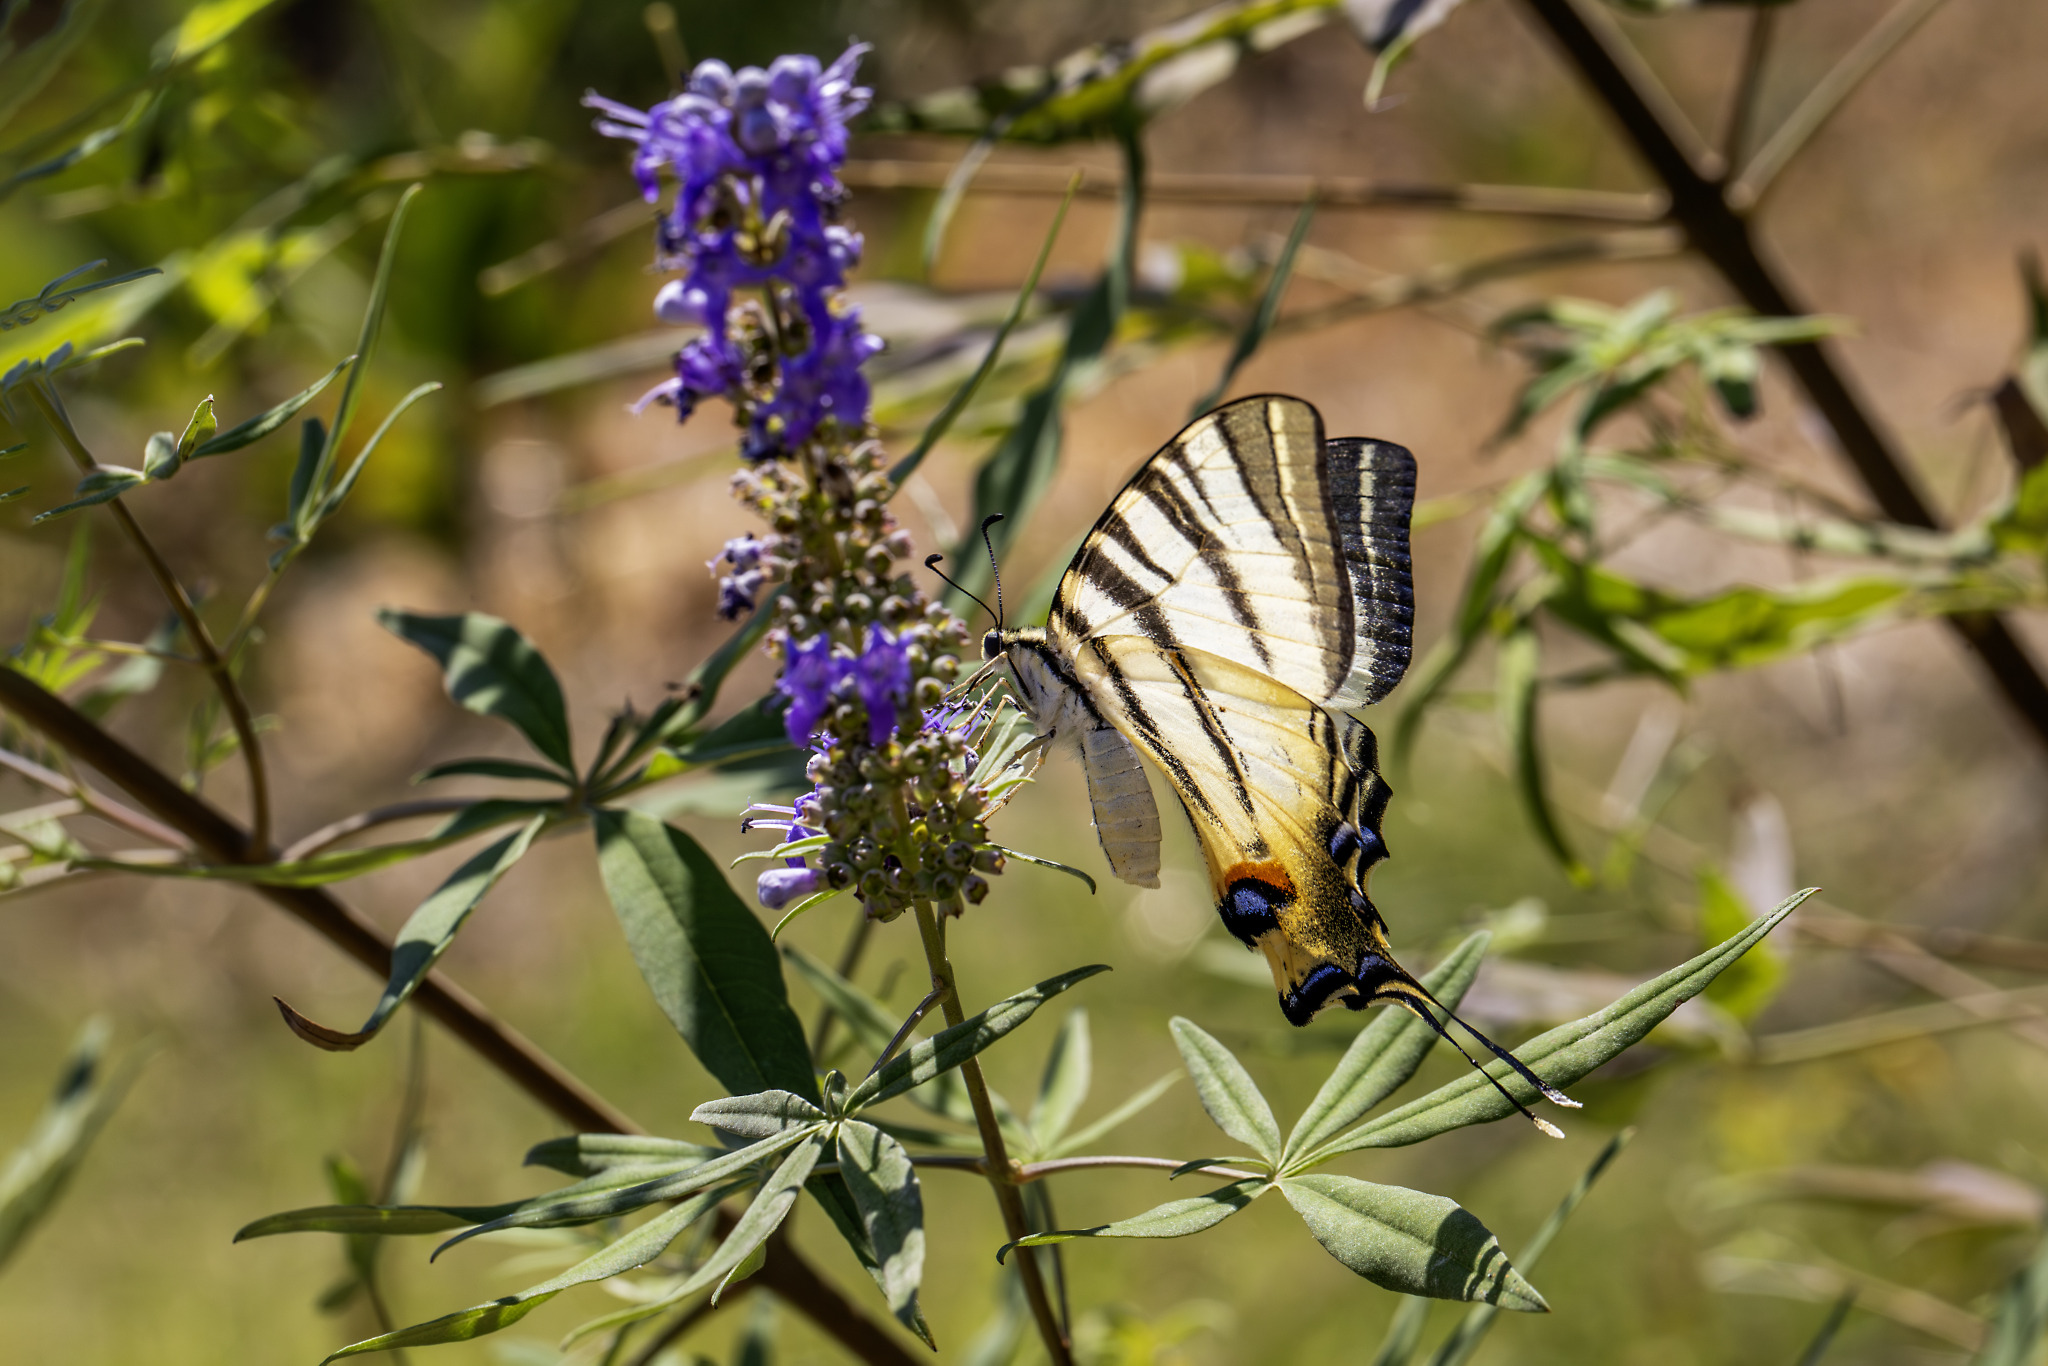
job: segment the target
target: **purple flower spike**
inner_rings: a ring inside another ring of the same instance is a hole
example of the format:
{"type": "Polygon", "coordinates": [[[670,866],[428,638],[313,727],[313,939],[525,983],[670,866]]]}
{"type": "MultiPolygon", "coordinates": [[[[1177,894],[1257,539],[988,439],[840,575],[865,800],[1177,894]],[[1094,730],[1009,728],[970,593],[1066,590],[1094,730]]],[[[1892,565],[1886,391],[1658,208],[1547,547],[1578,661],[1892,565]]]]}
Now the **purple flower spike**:
{"type": "Polygon", "coordinates": [[[792,902],[824,890],[823,881],[818,871],[808,867],[799,866],[772,869],[760,875],[757,884],[757,897],[763,907],[772,911],[781,911],[792,902]]]}
{"type": "Polygon", "coordinates": [[[874,746],[882,746],[897,729],[897,711],[908,698],[911,684],[911,669],[905,644],[881,628],[872,628],[861,658],[851,662],[850,671],[868,715],[869,743],[874,746]]]}
{"type": "Polygon", "coordinates": [[[834,659],[830,637],[819,635],[808,642],[789,645],[785,668],[776,688],[790,699],[785,718],[786,731],[793,745],[806,749],[830,703],[832,693],[843,677],[844,661],[834,659]]]}

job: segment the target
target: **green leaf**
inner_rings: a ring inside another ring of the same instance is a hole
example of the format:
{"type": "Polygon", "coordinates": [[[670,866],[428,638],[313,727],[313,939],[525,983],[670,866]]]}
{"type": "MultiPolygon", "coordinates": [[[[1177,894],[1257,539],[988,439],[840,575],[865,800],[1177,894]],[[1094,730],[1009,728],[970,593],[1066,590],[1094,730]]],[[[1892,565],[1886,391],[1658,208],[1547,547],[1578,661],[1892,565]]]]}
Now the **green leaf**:
{"type": "Polygon", "coordinates": [[[1492,1232],[1454,1202],[1441,1196],[1334,1175],[1320,1174],[1284,1178],[1277,1184],[1325,1250],[1359,1276],[1388,1289],[1429,1298],[1484,1301],[1520,1311],[1548,1312],[1548,1304],[1508,1262],[1492,1232]]]}
{"type": "Polygon", "coordinates": [[[601,810],[594,817],[601,875],[638,966],[662,1009],[709,1072],[733,1095],[783,1089],[817,1104],[819,1096],[801,1023],[789,1006],[776,952],[765,929],[735,894],[712,859],[686,834],[642,813],[601,810]]]}
{"type": "Polygon", "coordinates": [[[1498,651],[1496,694],[1500,723],[1515,765],[1517,787],[1534,830],[1576,885],[1589,885],[1592,875],[1567,842],[1550,799],[1541,757],[1537,720],[1540,649],[1534,629],[1524,626],[1505,637],[1498,651]]]}
{"type": "Polygon", "coordinates": [[[1255,353],[1276,320],[1280,303],[1290,280],[1296,256],[1314,216],[1316,205],[1313,191],[1303,204],[1281,252],[1274,265],[1259,303],[1240,334],[1214,386],[1194,402],[1189,414],[1190,421],[1201,416],[1220,403],[1240,368],[1255,353]]]}
{"type": "Polygon", "coordinates": [[[288,1233],[321,1232],[357,1236],[407,1236],[439,1233],[495,1220],[520,1209],[522,1201],[486,1206],[433,1206],[425,1205],[383,1206],[356,1204],[311,1207],[267,1216],[242,1227],[234,1236],[235,1242],[288,1233]]]}
{"type": "Polygon", "coordinates": [[[1105,965],[1090,965],[1065,972],[1009,997],[929,1039],[917,1042],[866,1078],[846,1097],[845,1113],[851,1115],[868,1106],[881,1103],[962,1064],[1026,1021],[1041,1005],[1087,978],[1110,969],[1105,965]]]}
{"type": "Polygon", "coordinates": [[[1040,1152],[1052,1149],[1066,1133],[1090,1089],[1092,1053],[1087,1012],[1077,1007],[1065,1017],[1051,1047],[1028,1125],[1040,1152]]]}
{"type": "Polygon", "coordinates": [[[709,1287],[714,1287],[711,1300],[715,1304],[726,1284],[737,1273],[747,1270],[747,1264],[789,1213],[799,1191],[803,1189],[822,1151],[824,1139],[813,1137],[797,1145],[767,1181],[717,1252],[677,1290],[657,1301],[618,1312],[580,1326],[563,1342],[565,1347],[589,1333],[624,1325],[658,1314],[709,1287]]]}
{"type": "Polygon", "coordinates": [[[183,458],[178,448],[178,442],[172,433],[164,431],[152,434],[146,443],[142,471],[147,481],[155,482],[173,477],[181,465],[183,458]]]}
{"type": "Polygon", "coordinates": [[[194,413],[187,426],[177,440],[176,452],[180,462],[196,458],[197,448],[214,436],[218,425],[214,410],[214,398],[210,394],[196,406],[194,413]]]}
{"type": "Polygon", "coordinates": [[[301,1037],[329,1051],[350,1051],[374,1038],[402,1004],[410,997],[443,954],[474,909],[503,875],[525,855],[533,840],[547,824],[546,816],[536,816],[517,832],[498,841],[468,859],[416,908],[399,932],[393,946],[387,986],[364,1024],[357,1032],[347,1033],[320,1026],[278,1000],[289,1026],[301,1037]]]}
{"type": "Polygon", "coordinates": [[[1091,1145],[1147,1108],[1178,1083],[1182,1076],[1181,1072],[1171,1072],[1157,1079],[1107,1115],[1071,1134],[1045,1152],[1044,1156],[1051,1158],[1078,1152],[1091,1145]]]}
{"type": "Polygon", "coordinates": [[[1173,1017],[1169,1028],[1208,1115],[1227,1135],[1251,1147],[1269,1163],[1276,1163],[1282,1148],[1281,1136],[1270,1106],[1240,1062],[1222,1044],[1185,1017],[1173,1017]]]}
{"type": "Polygon", "coordinates": [[[1404,1296],[1400,1306],[1390,1323],[1381,1345],[1372,1360],[1371,1366],[1408,1366],[1417,1350],[1428,1316],[1430,1301],[1425,1297],[1404,1296]]]}
{"type": "MultiPolygon", "coordinates": [[[[1784,961],[1769,943],[1764,941],[1721,974],[1703,994],[1743,1023],[1751,1020],[1775,998],[1786,972],[1784,961]]],[[[1699,928],[1703,945],[1714,945],[1740,932],[1755,916],[1744,897],[1717,868],[1701,866],[1697,878],[1700,896],[1699,928]]]]}
{"type": "Polygon", "coordinates": [[[288,422],[356,360],[352,356],[343,360],[309,386],[281,403],[225,431],[201,437],[184,458],[197,459],[229,453],[249,446],[269,435],[288,422]]]}
{"type": "MultiPolygon", "coordinates": [[[[1727,941],[1631,991],[1600,1012],[1548,1031],[1514,1050],[1515,1056],[1553,1088],[1567,1086],[1633,1045],[1686,1001],[1694,997],[1818,889],[1801,891],[1727,941]]],[[[1513,1107],[1483,1076],[1472,1072],[1319,1148],[1305,1162],[1312,1166],[1346,1151],[1411,1144],[1457,1128],[1491,1121],[1515,1112],[1513,1107]]],[[[1526,1104],[1535,1101],[1535,1091],[1503,1063],[1491,1062],[1486,1070],[1526,1104]]]]}
{"type": "Polygon", "coordinates": [[[1084,871],[1057,861],[999,845],[989,845],[1007,857],[1015,858],[1021,862],[1065,873],[1081,881],[1088,886],[1092,895],[1098,892],[1096,881],[1084,871]]]}
{"type": "Polygon", "coordinates": [[[849,1120],[839,1125],[837,1141],[841,1173],[857,1207],[881,1269],[877,1279],[894,1315],[912,1328],[923,1320],[917,1303],[925,1252],[922,1199],[916,1173],[907,1152],[892,1138],[871,1125],[849,1120]]]}
{"type": "MultiPolygon", "coordinates": [[[[1136,129],[1127,129],[1121,138],[1125,157],[1125,180],[1110,258],[1100,279],[1075,311],[1062,352],[1048,381],[1025,400],[1019,418],[977,472],[971,528],[979,528],[987,517],[1000,512],[1006,518],[992,529],[992,543],[999,555],[1011,544],[1051,482],[1059,460],[1063,439],[1062,410],[1080,371],[1098,361],[1113,340],[1127,304],[1135,262],[1138,226],[1143,202],[1144,158],[1136,129]]],[[[965,590],[979,592],[989,579],[977,530],[971,530],[952,556],[965,590]]],[[[956,589],[951,596],[957,608],[965,603],[965,595],[956,589]]]]}
{"type": "MultiPolygon", "coordinates": [[[[941,440],[996,367],[1010,335],[1026,313],[1079,184],[1078,174],[1063,198],[1037,256],[1010,309],[990,341],[977,368],[924,429],[915,447],[888,472],[892,488],[899,487],[919,468],[937,442],[941,440]]],[[[935,233],[943,226],[937,209],[928,232],[935,233]]]]}
{"type": "Polygon", "coordinates": [[[544,1167],[576,1176],[593,1176],[622,1167],[638,1167],[657,1162],[684,1164],[716,1157],[722,1150],[676,1139],[634,1134],[578,1134],[544,1141],[529,1148],[522,1165],[544,1167]]]}
{"type": "Polygon", "coordinates": [[[202,0],[188,10],[176,28],[159,42],[156,60],[161,65],[185,64],[207,52],[231,35],[249,19],[269,7],[273,0],[202,0]]]}
{"type": "Polygon", "coordinates": [[[101,466],[86,475],[77,486],[74,500],[39,514],[32,520],[32,524],[38,524],[72,512],[111,501],[148,480],[142,472],[118,466],[101,466]]]}
{"type": "Polygon", "coordinates": [[[773,1137],[794,1128],[807,1128],[825,1122],[828,1117],[825,1112],[803,1097],[781,1090],[770,1090],[759,1093],[728,1097],[699,1105],[691,1114],[691,1121],[713,1127],[741,1138],[758,1139],[773,1137]]]}
{"type": "MultiPolygon", "coordinates": [[[[1531,1272],[1558,1232],[1608,1166],[1633,1136],[1633,1130],[1623,1130],[1608,1142],[1527,1245],[1518,1260],[1523,1273],[1531,1272]]],[[[1430,1366],[1461,1366],[1477,1349],[1498,1314],[1497,1306],[1482,1302],[1473,1307],[1455,1330],[1445,1339],[1431,1359],[1430,1366]]]]}
{"type": "MultiPolygon", "coordinates": [[[[1439,1036],[1409,1010],[1390,1008],[1379,1011],[1358,1034],[1291,1131],[1281,1158],[1283,1167],[1300,1155],[1311,1152],[1371,1110],[1411,1078],[1439,1036]]],[[[1469,936],[1421,979],[1424,986],[1445,1008],[1454,1012],[1479,971],[1491,935],[1482,930],[1469,936]]]]}
{"type": "MultiPolygon", "coordinates": [[[[286,522],[274,533],[282,538],[296,539],[298,527],[302,525],[327,438],[324,426],[317,417],[309,417],[303,421],[299,451],[289,483],[286,522]]],[[[287,546],[279,555],[290,553],[287,546]]]]}
{"type": "Polygon", "coordinates": [[[573,779],[557,770],[518,761],[489,758],[474,758],[451,761],[435,765],[417,775],[412,782],[419,783],[455,776],[491,777],[518,781],[530,781],[572,786],[573,779]]]}
{"type": "MultiPolygon", "coordinates": [[[[96,21],[104,0],[74,0],[60,7],[52,6],[45,10],[47,27],[23,47],[15,50],[6,29],[13,25],[0,25],[0,70],[4,70],[5,80],[0,82],[0,127],[4,127],[48,82],[96,21]]],[[[0,16],[13,20],[17,11],[10,5],[0,9],[0,16]]],[[[28,15],[21,14],[21,29],[28,29],[28,15]]]]}
{"type": "Polygon", "coordinates": [[[105,1020],[96,1018],[83,1027],[66,1059],[54,1092],[26,1139],[0,1165],[0,1267],[18,1251],[32,1230],[45,1218],[75,1174],[92,1142],[127,1092],[141,1063],[139,1055],[110,1074],[103,1067],[110,1028],[105,1020]]]}
{"type": "Polygon", "coordinates": [[[356,454],[346,471],[321,501],[311,520],[315,525],[335,512],[351,493],[369,459],[401,416],[423,398],[444,388],[439,381],[428,381],[417,386],[402,397],[356,454]]]}
{"type": "Polygon", "coordinates": [[[661,1214],[557,1276],[511,1295],[424,1323],[355,1343],[330,1355],[326,1360],[403,1348],[472,1340],[514,1324],[565,1289],[622,1274],[657,1258],[689,1226],[715,1208],[723,1192],[707,1192],[661,1214]]]}
{"type": "Polygon", "coordinates": [[[567,773],[575,770],[564,698],[555,675],[543,656],[518,630],[502,620],[478,612],[440,617],[384,608],[377,619],[388,630],[432,656],[442,666],[445,686],[452,699],[472,712],[509,721],[543,755],[567,773]]]}
{"type": "Polygon", "coordinates": [[[1128,1219],[1087,1229],[1047,1231],[1005,1245],[998,1253],[999,1262],[1014,1247],[1036,1247],[1085,1238],[1176,1238],[1203,1232],[1239,1211],[1272,1187],[1274,1183],[1263,1178],[1240,1180],[1197,1197],[1168,1202],[1128,1219]]]}
{"type": "MultiPolygon", "coordinates": [[[[901,1022],[883,1004],[821,962],[796,947],[783,948],[785,959],[841,1020],[845,1021],[863,1046],[878,1056],[894,1037],[901,1022]]],[[[946,1071],[907,1093],[907,1098],[923,1108],[968,1126],[976,1123],[972,1103],[957,1072],[946,1071]]]]}
{"type": "Polygon", "coordinates": [[[2031,1366],[2039,1361],[2044,1342],[2048,1342],[2048,1237],[2044,1237],[2036,1246],[2032,1259],[2015,1273],[2006,1286],[1991,1317],[1988,1334],[1978,1355],[1972,1359],[1971,1366],[2031,1366]]]}

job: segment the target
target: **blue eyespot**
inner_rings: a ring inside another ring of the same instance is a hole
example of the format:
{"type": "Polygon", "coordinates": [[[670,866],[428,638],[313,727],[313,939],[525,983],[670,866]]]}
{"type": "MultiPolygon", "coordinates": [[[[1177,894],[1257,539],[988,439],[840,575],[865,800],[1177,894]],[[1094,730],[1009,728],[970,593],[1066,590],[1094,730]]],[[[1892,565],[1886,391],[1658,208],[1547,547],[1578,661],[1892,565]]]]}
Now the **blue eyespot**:
{"type": "Polygon", "coordinates": [[[1336,828],[1330,839],[1329,852],[1332,860],[1342,864],[1350,855],[1361,847],[1360,832],[1348,822],[1342,822],[1336,828]]]}
{"type": "Polygon", "coordinates": [[[1334,993],[1356,983],[1352,976],[1334,965],[1325,963],[1317,966],[1291,991],[1281,994],[1279,1002],[1284,1015],[1296,1027],[1305,1026],[1334,993]]]}
{"type": "Polygon", "coordinates": [[[1277,889],[1253,879],[1241,878],[1230,885],[1218,907],[1219,914],[1228,932],[1246,944],[1253,944],[1260,935],[1278,929],[1276,910],[1283,904],[1276,895],[1277,889]]]}

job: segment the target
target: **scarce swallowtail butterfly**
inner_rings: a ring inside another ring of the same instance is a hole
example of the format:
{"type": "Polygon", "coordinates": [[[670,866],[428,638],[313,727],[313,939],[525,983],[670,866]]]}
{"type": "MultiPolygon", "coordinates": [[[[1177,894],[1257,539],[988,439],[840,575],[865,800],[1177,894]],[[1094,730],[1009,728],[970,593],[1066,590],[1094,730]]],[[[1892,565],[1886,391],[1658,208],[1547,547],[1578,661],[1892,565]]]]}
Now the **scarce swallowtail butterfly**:
{"type": "MultiPolygon", "coordinates": [[[[1233,936],[1266,956],[1285,1018],[1299,1027],[1333,1002],[1357,1011],[1382,1002],[1411,1008],[1444,1037],[1447,1011],[1392,955],[1385,923],[1366,893],[1369,871],[1388,854],[1379,829],[1391,792],[1378,771],[1375,736],[1352,712],[1386,697],[1408,666],[1413,605],[1408,537],[1416,463],[1403,447],[1365,438],[1325,439],[1317,410],[1297,397],[1267,395],[1240,399],[1197,419],[1144,464],[1093,526],[1062,578],[1044,628],[990,630],[983,650],[992,667],[1008,666],[1017,700],[1041,735],[1080,755],[1099,839],[1113,873],[1131,884],[1158,886],[1161,828],[1144,761],[1162,772],[1199,838],[1221,921],[1233,936]]],[[[1550,1100],[1574,1104],[1481,1034],[1470,1031],[1550,1100]]]]}

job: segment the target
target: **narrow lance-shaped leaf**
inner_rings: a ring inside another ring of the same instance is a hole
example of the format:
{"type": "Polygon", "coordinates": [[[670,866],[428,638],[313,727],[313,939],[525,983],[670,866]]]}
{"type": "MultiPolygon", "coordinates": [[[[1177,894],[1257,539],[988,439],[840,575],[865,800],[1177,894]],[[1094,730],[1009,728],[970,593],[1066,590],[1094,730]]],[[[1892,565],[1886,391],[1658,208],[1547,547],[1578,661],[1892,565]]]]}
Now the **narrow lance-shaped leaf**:
{"type": "Polygon", "coordinates": [[[517,629],[498,618],[475,612],[443,617],[385,608],[377,617],[386,629],[429,654],[442,666],[445,686],[452,700],[474,713],[500,718],[514,725],[543,755],[567,772],[574,768],[565,703],[557,678],[543,656],[517,629]]]}
{"type": "Polygon", "coordinates": [[[908,1153],[895,1140],[871,1125],[848,1120],[839,1126],[837,1141],[842,1176],[857,1207],[879,1265],[877,1280],[894,1315],[909,1327],[922,1323],[918,1302],[925,1248],[923,1213],[919,1183],[908,1153]]]}
{"type": "MultiPolygon", "coordinates": [[[[793,946],[783,950],[785,958],[872,1054],[879,1055],[895,1036],[901,1022],[883,1004],[821,962],[793,946]]],[[[975,1120],[971,1101],[957,1072],[947,1071],[907,1093],[907,1098],[926,1110],[971,1126],[975,1120]]]]}
{"type": "MultiPolygon", "coordinates": [[[[1772,930],[1818,889],[1801,891],[1727,941],[1631,991],[1600,1012],[1549,1031],[1513,1050],[1516,1057],[1552,1087],[1566,1087],[1634,1044],[1686,1001],[1699,994],[1718,974],[1772,930]]],[[[1467,1125],[1485,1123],[1514,1112],[1514,1106],[1477,1072],[1472,1072],[1321,1147],[1306,1160],[1312,1165],[1355,1149],[1403,1146],[1467,1125]]],[[[1526,1103],[1534,1103],[1534,1089],[1504,1065],[1493,1061],[1486,1071],[1526,1103]]]]}
{"type": "Polygon", "coordinates": [[[633,1134],[577,1134],[544,1141],[531,1147],[523,1160],[524,1165],[544,1167],[577,1176],[592,1176],[621,1167],[641,1166],[653,1162],[685,1163],[707,1160],[719,1154],[719,1149],[671,1138],[633,1134]]]}
{"type": "Polygon", "coordinates": [[[1088,1147],[1147,1108],[1178,1083],[1183,1074],[1177,1071],[1165,1074],[1135,1094],[1111,1112],[1070,1134],[1046,1151],[1043,1156],[1050,1158],[1076,1153],[1088,1147]]]}
{"type": "Polygon", "coordinates": [[[1248,1145],[1269,1163],[1277,1162],[1283,1143],[1270,1106],[1238,1059],[1217,1040],[1184,1017],[1174,1017],[1169,1027],[1206,1112],[1227,1135],[1248,1145]]]}
{"type": "Polygon", "coordinates": [[[1054,1146],[1066,1133],[1090,1089],[1092,1066],[1090,1034],[1086,1009],[1076,1008],[1067,1015],[1053,1041],[1030,1120],[1030,1129],[1041,1152],[1054,1146]]]}
{"type": "Polygon", "coordinates": [[[1316,205],[1312,194],[1303,204],[1281,252],[1275,262],[1260,301],[1241,332],[1214,386],[1194,402],[1189,414],[1191,420],[1207,412],[1221,401],[1240,368],[1257,351],[1276,320],[1280,304],[1290,280],[1296,256],[1314,216],[1316,205]]]}
{"type": "MultiPolygon", "coordinates": [[[[1525,1274],[1531,1272],[1564,1224],[1616,1156],[1632,1137],[1634,1130],[1622,1130],[1609,1141],[1524,1248],[1518,1259],[1519,1268],[1525,1274]]],[[[1430,1360],[1429,1366],[1461,1366],[1475,1352],[1497,1316],[1498,1306],[1481,1302],[1467,1312],[1466,1317],[1444,1341],[1430,1360]]]]}
{"type": "Polygon", "coordinates": [[[792,1128],[812,1127],[827,1120],[826,1113],[804,1098],[783,1090],[770,1090],[754,1094],[729,1097],[699,1105],[690,1115],[693,1121],[748,1139],[761,1139],[778,1135],[792,1128]]]}
{"type": "Polygon", "coordinates": [[[364,1024],[355,1033],[336,1031],[306,1018],[281,1000],[277,1002],[289,1026],[301,1038],[330,1051],[350,1051],[373,1039],[425,978],[475,908],[508,870],[522,858],[548,820],[537,815],[517,832],[489,846],[459,866],[409,917],[393,945],[387,986],[364,1024]]]}
{"type": "Polygon", "coordinates": [[[2037,1244],[2033,1257],[2011,1277],[1993,1312],[1984,1345],[1970,1366],[2028,1366],[2039,1361],[2044,1342],[2048,1342],[2048,1235],[2037,1244]]]}
{"type": "Polygon", "coordinates": [[[196,459],[224,454],[242,449],[261,440],[285,425],[348,368],[357,357],[347,357],[310,385],[277,405],[224,431],[201,438],[185,458],[196,459]]]}
{"type": "Polygon", "coordinates": [[[420,400],[444,387],[439,381],[428,381],[417,386],[402,397],[360,449],[332,490],[321,501],[313,520],[315,524],[332,515],[349,496],[372,455],[401,416],[420,400]]]}
{"type": "Polygon", "coordinates": [[[1005,1246],[998,1254],[999,1260],[1013,1247],[1033,1247],[1089,1238],[1168,1238],[1189,1236],[1209,1229],[1242,1209],[1271,1187],[1272,1183],[1260,1178],[1237,1181],[1197,1197],[1167,1202],[1131,1218],[1087,1229],[1050,1231],[1031,1235],[1005,1246]]]}
{"type": "MultiPolygon", "coordinates": [[[[636,1188],[687,1172],[693,1174],[706,1162],[702,1153],[661,1158],[649,1155],[639,1163],[609,1166],[576,1183],[530,1199],[485,1206],[404,1204],[390,1205],[327,1205],[282,1212],[256,1220],[237,1231],[234,1242],[291,1233],[321,1232],[353,1236],[410,1236],[440,1233],[473,1225],[486,1225],[528,1209],[545,1206],[553,1213],[583,1207],[574,1203],[636,1188]]],[[[630,1212],[652,1201],[637,1200],[637,1191],[622,1210],[608,1203],[602,1207],[614,1213],[630,1212]]],[[[749,1163],[728,1164],[727,1176],[741,1176],[749,1163]]]]}
{"type": "Polygon", "coordinates": [[[602,879],[636,961],[658,1003],[700,1061],[729,1092],[739,1096],[778,1088],[815,1103],[820,1100],[801,1023],[790,1008],[774,947],[759,920],[738,898],[715,863],[690,836],[642,813],[605,810],[593,818],[602,879]]]}
{"type": "Polygon", "coordinates": [[[652,1219],[561,1274],[522,1291],[450,1315],[355,1343],[330,1355],[327,1360],[397,1349],[472,1340],[510,1326],[565,1289],[622,1274],[657,1258],[687,1228],[716,1206],[723,1192],[707,1192],[652,1219]]]}
{"type": "Polygon", "coordinates": [[[1506,636],[1500,647],[1497,668],[1497,702],[1500,721],[1514,765],[1517,781],[1527,814],[1536,832],[1575,883],[1589,884],[1591,874],[1565,838],[1549,795],[1540,752],[1538,713],[1540,649],[1534,629],[1525,625],[1506,636]]]}
{"type": "Polygon", "coordinates": [[[1547,1312],[1548,1304],[1509,1263],[1493,1234],[1476,1218],[1445,1197],[1333,1175],[1317,1174],[1285,1178],[1279,1183],[1281,1191],[1325,1250],[1355,1273],[1387,1289],[1431,1298],[1489,1302],[1520,1311],[1547,1312]]]}
{"type": "MultiPolygon", "coordinates": [[[[1289,1134],[1282,1162],[1311,1151],[1371,1110],[1411,1078],[1439,1036],[1410,1011],[1390,1006],[1377,1012],[1355,1039],[1289,1134]]],[[[1454,1012],[1478,973],[1491,936],[1487,931],[1472,933],[1421,979],[1424,986],[1444,1007],[1454,1012]]]]}
{"type": "Polygon", "coordinates": [[[139,1056],[108,1076],[103,1066],[109,1027],[104,1019],[89,1021],[74,1043],[52,1097],[25,1141],[0,1166],[0,1266],[4,1266],[57,1200],[83,1160],[85,1153],[129,1088],[139,1064],[139,1056]]]}
{"type": "Polygon", "coordinates": [[[845,1112],[850,1115],[865,1107],[881,1103],[967,1061],[1025,1022],[1041,1005],[1087,978],[1109,970],[1106,965],[1092,965],[1065,972],[994,1004],[985,1011],[912,1046],[863,1080],[845,1099],[845,1112]]]}
{"type": "Polygon", "coordinates": [[[597,1319],[578,1327],[564,1341],[565,1348],[590,1333],[620,1327],[660,1313],[707,1288],[713,1288],[712,1300],[715,1304],[729,1279],[741,1271],[788,1215],[817,1162],[824,1146],[823,1138],[813,1137],[798,1145],[767,1180],[717,1252],[680,1287],[663,1298],[597,1319]]]}

